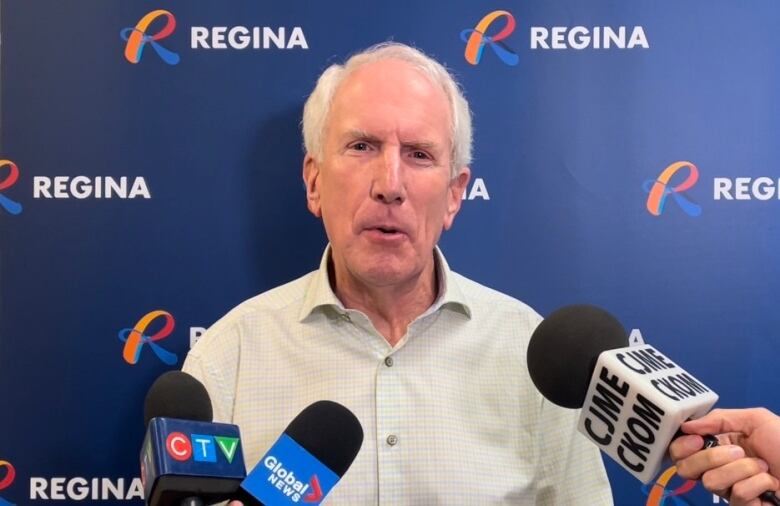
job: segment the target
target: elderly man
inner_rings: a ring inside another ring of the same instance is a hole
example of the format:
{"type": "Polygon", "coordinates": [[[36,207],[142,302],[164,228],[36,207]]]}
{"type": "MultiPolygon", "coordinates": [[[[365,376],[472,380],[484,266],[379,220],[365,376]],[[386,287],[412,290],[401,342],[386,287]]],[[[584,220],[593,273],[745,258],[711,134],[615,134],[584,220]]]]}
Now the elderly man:
{"type": "Polygon", "coordinates": [[[329,242],[317,271],[244,302],[212,326],[188,356],[183,369],[203,381],[215,405],[215,418],[240,425],[247,465],[253,467],[293,417],[312,401],[330,398],[354,411],[366,433],[363,445],[351,468],[328,498],[328,503],[350,505],[395,504],[611,504],[610,489],[599,454],[575,429],[577,413],[548,404],[535,389],[524,366],[527,341],[541,318],[527,305],[453,273],[436,245],[442,232],[452,226],[470,176],[471,132],[470,110],[457,84],[443,66],[415,49],[394,42],[376,46],[324,71],[304,108],[303,127],[306,151],[302,169],[309,211],[323,220],[329,242]]]}

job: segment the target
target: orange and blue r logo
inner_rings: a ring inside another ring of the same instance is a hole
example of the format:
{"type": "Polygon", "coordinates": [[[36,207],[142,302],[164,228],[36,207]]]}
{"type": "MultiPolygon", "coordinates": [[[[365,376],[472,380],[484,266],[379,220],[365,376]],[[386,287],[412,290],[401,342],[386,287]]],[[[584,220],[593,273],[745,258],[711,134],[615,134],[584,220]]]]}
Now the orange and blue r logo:
{"type": "Polygon", "coordinates": [[[121,341],[125,342],[123,353],[123,357],[126,362],[131,365],[135,365],[139,360],[141,351],[144,345],[148,344],[157,357],[163,362],[168,365],[174,365],[178,360],[177,355],[161,347],[157,342],[167,337],[172,333],[175,323],[173,316],[169,313],[163,310],[155,310],[145,315],[137,322],[133,328],[127,328],[120,330],[118,336],[121,341]],[[158,318],[162,319],[164,323],[162,328],[152,335],[147,335],[146,333],[152,322],[158,318]]]}
{"type": "Polygon", "coordinates": [[[643,188],[648,194],[646,205],[647,211],[656,216],[660,216],[663,212],[667,198],[670,194],[682,210],[689,215],[695,217],[701,215],[701,207],[688,199],[683,192],[687,191],[695,185],[699,177],[699,170],[693,163],[686,161],[678,161],[666,167],[656,180],[645,181],[643,188]],[[670,187],[670,180],[677,172],[688,168],[688,177],[681,183],[675,186],[670,187]]]}
{"type": "Polygon", "coordinates": [[[465,58],[471,65],[477,65],[481,59],[485,45],[489,45],[497,56],[507,65],[514,66],[518,64],[519,58],[517,54],[503,42],[515,29],[516,23],[512,14],[507,11],[497,10],[488,14],[481,19],[474,29],[466,29],[461,32],[460,37],[466,43],[465,58]],[[506,19],[506,24],[499,32],[491,36],[486,35],[487,30],[493,22],[502,17],[506,19]]]}
{"type": "MultiPolygon", "coordinates": [[[[14,185],[17,181],[19,177],[19,170],[16,164],[9,160],[0,160],[0,170],[8,166],[10,172],[8,174],[4,179],[0,180],[0,191],[7,189],[14,185]]],[[[18,202],[14,201],[0,193],[0,205],[9,213],[13,215],[17,215],[21,213],[22,209],[22,205],[18,202]]]]}
{"type": "MultiPolygon", "coordinates": [[[[0,460],[0,470],[5,468],[5,474],[0,480],[0,491],[1,491],[9,487],[13,482],[15,478],[16,474],[15,468],[13,466],[10,462],[4,460],[0,460]]],[[[0,498],[0,506],[14,506],[13,503],[0,498]]],[[[0,471],[0,477],[2,474],[0,471]]]]}
{"type": "Polygon", "coordinates": [[[667,506],[671,504],[678,505],[686,505],[691,504],[683,496],[693,489],[698,482],[691,480],[686,480],[682,483],[674,487],[669,484],[673,481],[680,481],[676,474],[677,469],[675,465],[663,471],[657,478],[655,482],[644,486],[642,490],[648,497],[646,506],[667,506]],[[676,476],[678,480],[673,480],[676,476]]]}
{"type": "Polygon", "coordinates": [[[166,10],[158,9],[147,14],[139,21],[135,27],[129,27],[125,28],[120,31],[120,37],[127,42],[124,53],[126,59],[131,63],[139,63],[148,42],[164,62],[170,65],[175,65],[179,63],[180,59],[178,54],[160,45],[157,41],[165,38],[172,34],[176,26],[176,21],[173,15],[166,10]],[[162,29],[153,35],[148,35],[147,31],[153,22],[160,17],[166,17],[166,24],[162,29]]]}

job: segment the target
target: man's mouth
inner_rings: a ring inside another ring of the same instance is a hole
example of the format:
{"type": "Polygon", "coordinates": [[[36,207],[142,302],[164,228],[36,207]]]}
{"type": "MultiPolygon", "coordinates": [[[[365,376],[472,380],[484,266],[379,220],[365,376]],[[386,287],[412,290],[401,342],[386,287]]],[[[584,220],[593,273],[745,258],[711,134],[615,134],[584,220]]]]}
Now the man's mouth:
{"type": "Polygon", "coordinates": [[[388,227],[375,227],[375,230],[379,230],[381,232],[386,234],[390,234],[399,233],[400,231],[399,229],[388,227]]]}

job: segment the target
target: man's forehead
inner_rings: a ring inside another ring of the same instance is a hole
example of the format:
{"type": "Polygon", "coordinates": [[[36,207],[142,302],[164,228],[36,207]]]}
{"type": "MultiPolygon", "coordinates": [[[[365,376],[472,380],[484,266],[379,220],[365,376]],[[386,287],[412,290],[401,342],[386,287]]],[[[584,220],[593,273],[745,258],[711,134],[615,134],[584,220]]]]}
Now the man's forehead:
{"type": "Polygon", "coordinates": [[[338,102],[359,100],[368,101],[404,98],[410,101],[418,101],[428,104],[435,102],[449,108],[448,100],[444,88],[429,75],[419,68],[409,62],[397,59],[385,59],[364,64],[348,73],[338,87],[334,94],[333,105],[346,105],[338,102]]]}
{"type": "Polygon", "coordinates": [[[331,118],[338,121],[338,136],[363,132],[367,136],[381,136],[391,130],[415,130],[413,137],[419,137],[419,130],[429,131],[428,137],[437,137],[439,132],[449,136],[450,116],[449,103],[443,89],[428,76],[409,62],[389,59],[366,64],[351,72],[344,80],[335,93],[330,112],[331,118]]]}

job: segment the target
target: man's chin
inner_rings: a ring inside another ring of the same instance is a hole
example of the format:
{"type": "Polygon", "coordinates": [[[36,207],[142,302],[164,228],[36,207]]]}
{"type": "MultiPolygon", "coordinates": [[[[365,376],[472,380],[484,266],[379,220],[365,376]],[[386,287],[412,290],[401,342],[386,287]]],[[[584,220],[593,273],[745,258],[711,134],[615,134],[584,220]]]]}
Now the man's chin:
{"type": "Polygon", "coordinates": [[[411,269],[405,269],[385,264],[371,266],[365,269],[361,273],[361,278],[365,284],[379,288],[384,287],[397,286],[408,282],[415,277],[411,269]]]}

